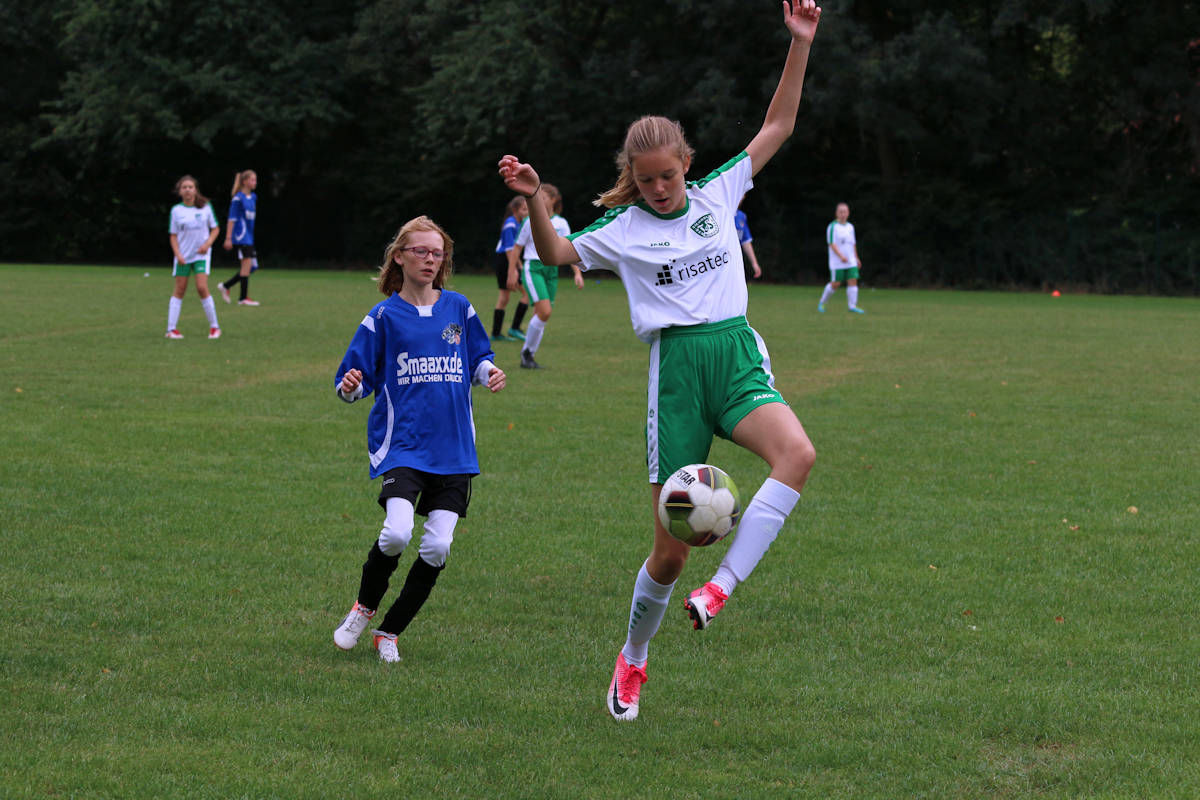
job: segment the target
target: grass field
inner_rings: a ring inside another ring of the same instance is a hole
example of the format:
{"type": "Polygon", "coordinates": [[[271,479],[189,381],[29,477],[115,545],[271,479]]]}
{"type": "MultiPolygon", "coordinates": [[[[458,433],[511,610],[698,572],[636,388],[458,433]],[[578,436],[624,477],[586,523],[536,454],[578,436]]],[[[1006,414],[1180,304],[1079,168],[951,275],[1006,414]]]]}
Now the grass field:
{"type": "MultiPolygon", "coordinates": [[[[498,396],[475,390],[482,473],[437,591],[400,641],[403,663],[383,666],[367,644],[344,654],[330,636],[354,598],[361,562],[382,521],[365,460],[365,403],[346,407],[332,395],[333,372],[358,322],[379,296],[366,274],[260,271],[254,281],[260,309],[217,304],[225,337],[209,342],[194,290],[185,301],[181,342],[162,338],[171,282],[164,270],[0,265],[0,617],[5,632],[0,647],[0,797],[7,798],[1148,798],[1200,796],[1200,555],[1200,428],[1200,301],[1181,299],[864,290],[865,317],[845,313],[842,293],[818,316],[816,288],[752,286],[750,319],[771,347],[778,383],[817,446],[817,465],[802,501],[760,567],[706,632],[691,631],[682,598],[716,569],[724,546],[694,551],[652,650],[639,721],[615,724],[602,702],[624,631],[634,575],[650,546],[642,447],[646,348],[634,338],[617,281],[563,287],[534,373],[517,369],[515,345],[496,345],[510,385],[498,396]]],[[[719,441],[709,459],[731,473],[748,497],[767,473],[754,457],[719,441]]],[[[454,279],[488,321],[495,294],[490,278],[454,279]]]]}

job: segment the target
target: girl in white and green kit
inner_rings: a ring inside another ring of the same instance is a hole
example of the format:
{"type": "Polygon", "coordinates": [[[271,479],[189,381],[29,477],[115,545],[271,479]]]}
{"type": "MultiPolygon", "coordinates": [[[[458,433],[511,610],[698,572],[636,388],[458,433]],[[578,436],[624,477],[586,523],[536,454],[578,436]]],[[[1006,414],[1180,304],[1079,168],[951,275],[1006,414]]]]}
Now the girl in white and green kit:
{"type": "Polygon", "coordinates": [[[814,464],[815,451],[799,421],[776,389],[765,344],[746,321],[748,294],[734,216],[743,194],[794,129],[809,50],[822,13],[812,0],[784,0],[782,17],[792,40],[783,72],[761,128],[744,150],[699,181],[684,182],[694,155],[678,124],[662,117],[644,117],[631,124],[617,160],[619,175],[616,185],[596,201],[610,210],[589,227],[565,237],[554,232],[535,168],[508,154],[499,161],[499,171],[509,188],[528,197],[529,221],[540,258],[546,264],[582,263],[584,268],[616,271],[626,288],[634,331],[650,345],[646,442],[654,544],[635,581],[625,643],[618,656],[605,702],[610,714],[620,721],[638,717],[641,685],[647,680],[648,643],[659,627],[675,584],[691,548],[669,534],[654,514],[663,481],[679,467],[706,461],[714,434],[730,440],[761,456],[770,465],[770,475],[745,509],[732,544],[713,578],[688,596],[685,606],[696,630],[707,627],[739,583],[747,579],[785,523],[814,464]]]}

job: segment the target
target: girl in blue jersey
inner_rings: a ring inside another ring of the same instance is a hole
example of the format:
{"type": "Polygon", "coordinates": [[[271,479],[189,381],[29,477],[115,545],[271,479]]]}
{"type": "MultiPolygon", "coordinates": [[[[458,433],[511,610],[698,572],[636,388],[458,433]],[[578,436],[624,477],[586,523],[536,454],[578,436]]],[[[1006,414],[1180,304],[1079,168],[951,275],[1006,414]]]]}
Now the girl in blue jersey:
{"type": "Polygon", "coordinates": [[[746,507],[730,547],[712,579],[689,595],[684,605],[696,629],[707,627],[739,583],[747,579],[776,537],[797,502],[815,460],[815,451],[801,424],[775,388],[764,343],[745,320],[748,294],[734,217],[739,200],[794,129],[809,52],[822,10],[811,0],[783,0],[783,18],[791,42],[781,77],[760,129],[742,152],[698,182],[684,182],[694,154],[678,124],[661,117],[644,117],[631,124],[618,159],[617,184],[596,201],[610,210],[600,220],[567,238],[555,234],[536,170],[512,155],[501,157],[499,171],[509,189],[529,197],[529,221],[540,258],[547,264],[583,263],[585,269],[602,268],[617,271],[627,292],[634,330],[651,348],[646,429],[654,544],[636,579],[623,648],[618,655],[605,702],[610,714],[620,721],[638,717],[641,689],[647,678],[648,644],[660,625],[672,591],[689,555],[689,546],[671,536],[655,514],[663,481],[681,466],[706,460],[715,433],[761,456],[770,465],[770,475],[746,507]]]}
{"type": "Polygon", "coordinates": [[[239,305],[250,306],[261,305],[248,297],[249,276],[257,267],[257,256],[255,246],[256,194],[257,176],[253,170],[246,170],[236,174],[232,190],[224,249],[234,251],[240,267],[234,277],[217,285],[226,304],[231,302],[230,289],[240,283],[240,296],[239,305]]]}
{"type": "Polygon", "coordinates": [[[384,477],[378,501],[386,513],[385,522],[363,565],[357,601],[333,635],[337,647],[350,650],[375,616],[400,558],[412,537],[416,513],[427,517],[416,557],[398,596],[373,633],[375,648],[384,662],[399,661],[396,641],[428,597],[444,566],[457,521],[466,515],[473,476],[479,474],[470,386],[482,383],[493,393],[505,388],[506,374],[493,364],[488,335],[467,298],[444,287],[452,266],[453,242],[441,227],[423,215],[405,223],[387,249],[379,278],[379,290],[388,298],[375,306],[360,324],[335,375],[337,396],[349,403],[374,393],[367,434],[371,478],[384,477]]]}
{"type": "Polygon", "coordinates": [[[502,225],[501,233],[493,255],[493,265],[499,293],[493,315],[491,339],[496,340],[522,340],[526,337],[520,328],[528,308],[528,299],[523,283],[519,283],[520,299],[515,311],[512,324],[506,335],[502,331],[504,313],[510,298],[509,275],[509,252],[513,247],[520,227],[528,212],[525,198],[517,195],[506,205],[506,217],[502,225]]]}

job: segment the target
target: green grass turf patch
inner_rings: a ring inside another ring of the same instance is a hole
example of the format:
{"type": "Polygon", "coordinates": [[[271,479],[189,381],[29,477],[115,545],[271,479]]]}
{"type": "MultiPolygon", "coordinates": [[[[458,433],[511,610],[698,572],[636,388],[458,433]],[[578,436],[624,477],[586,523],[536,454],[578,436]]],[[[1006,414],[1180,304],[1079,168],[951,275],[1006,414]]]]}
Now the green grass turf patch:
{"type": "MultiPolygon", "coordinates": [[[[708,631],[691,631],[682,598],[714,572],[726,545],[694,551],[652,649],[640,720],[617,725],[602,700],[624,632],[634,574],[650,549],[650,512],[642,452],[647,348],[633,336],[620,283],[589,280],[583,292],[564,281],[535,372],[517,369],[517,343],[495,344],[510,386],[497,396],[474,390],[482,473],[436,592],[400,643],[403,663],[383,666],[365,642],[348,654],[334,648],[330,634],[354,599],[361,562],[382,521],[364,450],[366,403],[346,407],[332,395],[333,372],[358,322],[379,297],[368,274],[259,271],[254,280],[259,309],[217,304],[224,338],[211,341],[193,288],[184,302],[181,342],[162,339],[171,281],[162,270],[0,265],[0,510],[5,556],[0,564],[1,796],[8,798],[462,797],[467,798],[1194,797],[1200,790],[1196,716],[1200,646],[1196,628],[1200,447],[1195,418],[1200,372],[1200,303],[1179,299],[863,290],[864,317],[845,313],[842,293],[817,315],[818,289],[753,285],[749,319],[769,345],[778,384],[815,442],[819,460],[801,502],[761,565],[708,631]]],[[[718,441],[709,459],[733,475],[747,500],[767,473],[755,456],[718,441]]],[[[490,277],[454,277],[489,326],[496,291],[490,277]]]]}

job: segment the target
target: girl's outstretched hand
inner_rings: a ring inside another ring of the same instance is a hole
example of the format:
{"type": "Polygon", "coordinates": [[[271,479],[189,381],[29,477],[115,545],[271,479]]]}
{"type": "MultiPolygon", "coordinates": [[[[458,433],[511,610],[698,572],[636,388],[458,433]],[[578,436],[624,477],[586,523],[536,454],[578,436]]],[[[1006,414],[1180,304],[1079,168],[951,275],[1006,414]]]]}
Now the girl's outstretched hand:
{"type": "Polygon", "coordinates": [[[814,39],[822,9],[812,0],[783,0],[783,11],[785,24],[793,39],[810,42],[814,39]]]}
{"type": "Polygon", "coordinates": [[[541,183],[538,175],[531,165],[521,162],[514,155],[504,155],[498,163],[499,172],[507,187],[514,192],[528,197],[536,192],[541,183]]]}

